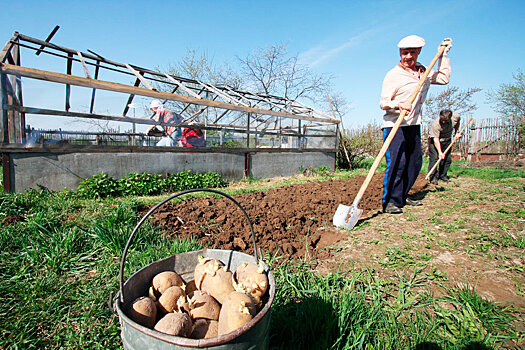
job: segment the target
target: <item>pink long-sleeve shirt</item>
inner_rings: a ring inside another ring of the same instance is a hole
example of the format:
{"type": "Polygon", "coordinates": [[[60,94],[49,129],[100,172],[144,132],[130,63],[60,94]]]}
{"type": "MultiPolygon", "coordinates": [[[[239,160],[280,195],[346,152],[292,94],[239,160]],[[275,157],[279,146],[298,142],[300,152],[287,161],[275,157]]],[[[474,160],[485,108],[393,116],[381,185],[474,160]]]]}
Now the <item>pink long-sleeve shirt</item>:
{"type": "MultiPolygon", "coordinates": [[[[386,111],[383,117],[383,127],[393,127],[400,114],[399,105],[400,102],[408,102],[426,68],[417,62],[416,66],[420,72],[414,72],[403,68],[398,64],[386,74],[383,82],[381,94],[380,105],[381,109],[386,111]]],[[[412,108],[410,112],[406,114],[400,126],[420,125],[422,121],[422,107],[427,95],[430,84],[436,84],[443,85],[448,84],[451,71],[450,62],[448,57],[442,57],[438,63],[438,71],[432,71],[423,85],[418,95],[412,104],[412,108]]]]}

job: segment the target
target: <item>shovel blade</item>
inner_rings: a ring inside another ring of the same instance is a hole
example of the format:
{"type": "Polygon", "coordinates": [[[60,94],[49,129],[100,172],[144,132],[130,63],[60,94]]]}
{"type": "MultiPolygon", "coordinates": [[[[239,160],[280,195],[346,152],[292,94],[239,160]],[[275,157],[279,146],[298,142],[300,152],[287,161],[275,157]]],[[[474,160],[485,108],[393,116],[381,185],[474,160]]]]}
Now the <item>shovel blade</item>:
{"type": "Polygon", "coordinates": [[[339,227],[343,227],[348,229],[352,229],[357,223],[363,212],[363,210],[358,208],[354,205],[348,206],[340,204],[339,205],[333,218],[333,222],[334,226],[339,227]]]}

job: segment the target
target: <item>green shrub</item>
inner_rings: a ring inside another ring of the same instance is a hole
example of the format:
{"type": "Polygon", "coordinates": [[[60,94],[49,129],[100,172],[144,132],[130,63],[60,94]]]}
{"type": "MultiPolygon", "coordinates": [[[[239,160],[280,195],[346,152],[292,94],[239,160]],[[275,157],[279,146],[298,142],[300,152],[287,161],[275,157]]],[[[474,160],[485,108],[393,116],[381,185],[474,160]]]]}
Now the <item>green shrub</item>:
{"type": "Polygon", "coordinates": [[[187,170],[185,170],[176,174],[169,174],[166,180],[168,187],[168,192],[177,192],[191,189],[202,188],[212,188],[225,187],[227,182],[224,182],[219,174],[211,172],[207,172],[202,174],[198,173],[193,173],[187,170]]]}
{"type": "Polygon", "coordinates": [[[166,186],[166,182],[161,175],[157,174],[137,173],[128,173],[125,177],[119,180],[118,181],[120,193],[122,195],[134,196],[141,195],[157,195],[165,192],[166,186]]]}
{"type": "Polygon", "coordinates": [[[382,146],[382,133],[381,126],[377,124],[370,124],[360,129],[355,130],[345,133],[347,134],[339,141],[339,148],[336,159],[337,168],[342,169],[353,169],[366,167],[366,163],[363,163],[363,160],[370,157],[375,157],[379,152],[382,146]],[[343,143],[346,148],[346,153],[343,147],[343,143]]]}
{"type": "Polygon", "coordinates": [[[118,181],[106,174],[102,172],[91,177],[84,179],[80,184],[76,192],[79,197],[84,198],[106,197],[117,196],[120,194],[119,184],[118,181]]]}
{"type": "Polygon", "coordinates": [[[102,198],[120,196],[138,196],[157,195],[165,193],[170,193],[199,188],[215,188],[224,187],[228,184],[222,180],[221,175],[213,172],[200,173],[196,173],[185,170],[175,174],[169,174],[165,177],[158,174],[136,173],[129,173],[121,179],[117,180],[104,173],[100,173],[84,180],[80,184],[76,192],[78,197],[83,198],[102,198]]]}

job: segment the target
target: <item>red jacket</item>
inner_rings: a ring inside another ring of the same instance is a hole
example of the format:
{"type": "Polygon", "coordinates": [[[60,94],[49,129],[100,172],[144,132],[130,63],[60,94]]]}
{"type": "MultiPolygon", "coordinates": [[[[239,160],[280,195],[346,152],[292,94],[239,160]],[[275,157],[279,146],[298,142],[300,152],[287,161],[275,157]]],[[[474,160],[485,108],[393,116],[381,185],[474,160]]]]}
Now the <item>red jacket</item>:
{"type": "Polygon", "coordinates": [[[182,138],[181,140],[183,147],[203,147],[205,146],[205,142],[203,134],[201,130],[200,129],[184,128],[182,132],[182,138]]]}

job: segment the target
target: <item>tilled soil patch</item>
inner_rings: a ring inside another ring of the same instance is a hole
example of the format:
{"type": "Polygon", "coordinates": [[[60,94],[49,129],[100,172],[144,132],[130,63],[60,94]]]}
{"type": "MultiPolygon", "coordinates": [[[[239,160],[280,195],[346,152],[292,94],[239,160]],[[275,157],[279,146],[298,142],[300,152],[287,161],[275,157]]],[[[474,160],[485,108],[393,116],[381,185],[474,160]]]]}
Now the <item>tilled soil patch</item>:
{"type": "MultiPolygon", "coordinates": [[[[331,247],[337,242],[347,237],[347,231],[334,228],[332,218],[339,204],[351,205],[364,179],[363,175],[342,180],[314,181],[261,191],[240,194],[234,197],[245,210],[253,223],[257,248],[264,254],[268,253],[272,256],[280,256],[284,259],[309,257],[314,258],[323,258],[330,255],[331,247]]],[[[206,197],[189,199],[181,203],[167,203],[151,215],[153,223],[161,227],[168,236],[192,236],[206,246],[221,249],[231,249],[253,254],[253,245],[248,222],[238,207],[227,198],[206,197]]],[[[361,219],[366,220],[375,215],[381,210],[381,203],[383,175],[378,173],[372,180],[358,207],[365,210],[361,219]]],[[[413,189],[416,193],[425,190],[427,183],[421,175],[413,189]]],[[[143,208],[143,214],[150,208],[143,208]]]]}

